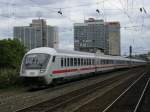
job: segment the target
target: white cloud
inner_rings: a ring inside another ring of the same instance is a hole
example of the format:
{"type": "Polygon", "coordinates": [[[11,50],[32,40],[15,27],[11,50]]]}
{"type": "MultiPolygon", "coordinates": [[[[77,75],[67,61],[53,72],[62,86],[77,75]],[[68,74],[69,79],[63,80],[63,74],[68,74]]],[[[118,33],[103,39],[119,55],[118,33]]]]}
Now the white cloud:
{"type": "Polygon", "coordinates": [[[150,40],[149,35],[150,35],[149,28],[150,30],[150,25],[149,21],[150,17],[149,12],[150,11],[149,7],[150,1],[146,0],[143,2],[139,0],[134,1],[128,0],[128,4],[123,0],[105,0],[103,3],[103,0],[47,0],[24,0],[26,1],[20,0],[0,0],[0,39],[7,38],[9,37],[12,38],[13,34],[12,30],[14,25],[15,26],[20,26],[29,25],[34,17],[34,19],[40,16],[46,19],[47,20],[47,24],[57,26],[59,27],[60,47],[61,48],[73,49],[73,23],[76,22],[83,22],[83,20],[92,17],[99,19],[105,18],[108,21],[120,21],[121,25],[121,42],[122,54],[127,53],[129,45],[133,46],[135,52],[146,52],[145,48],[146,49],[150,49],[150,43],[149,45],[150,40]],[[146,8],[147,14],[138,10],[142,7],[146,8]],[[60,10],[61,10],[63,14],[63,16],[62,16],[56,12],[60,10]],[[102,14],[98,14],[95,9],[99,9],[102,14]],[[141,26],[143,25],[144,27],[141,26]]]}

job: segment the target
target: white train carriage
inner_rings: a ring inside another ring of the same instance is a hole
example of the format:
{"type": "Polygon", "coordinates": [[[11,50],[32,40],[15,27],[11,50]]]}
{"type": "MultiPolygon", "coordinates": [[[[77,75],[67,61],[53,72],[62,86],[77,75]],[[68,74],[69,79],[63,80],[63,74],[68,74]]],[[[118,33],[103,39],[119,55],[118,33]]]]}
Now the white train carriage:
{"type": "Polygon", "coordinates": [[[144,61],[134,60],[129,59],[118,56],[98,55],[100,54],[90,53],[80,52],[76,51],[62,50],[45,47],[40,47],[42,48],[36,48],[26,53],[23,59],[21,67],[20,76],[26,80],[32,81],[29,83],[35,82],[39,82],[36,84],[49,84],[55,81],[61,81],[65,79],[79,77],[85,76],[85,75],[93,73],[98,72],[106,71],[121,68],[125,68],[131,66],[131,63],[133,66],[133,62],[136,63],[136,67],[140,62],[140,64],[145,62],[144,61]]]}

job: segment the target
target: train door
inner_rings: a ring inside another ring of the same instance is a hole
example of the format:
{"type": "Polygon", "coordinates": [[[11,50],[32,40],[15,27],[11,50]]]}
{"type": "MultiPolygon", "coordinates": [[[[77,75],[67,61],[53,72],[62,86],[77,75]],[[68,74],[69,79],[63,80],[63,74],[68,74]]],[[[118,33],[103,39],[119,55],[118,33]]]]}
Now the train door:
{"type": "Polygon", "coordinates": [[[94,62],[95,70],[95,72],[98,72],[98,63],[97,65],[98,60],[95,56],[94,62]]]}

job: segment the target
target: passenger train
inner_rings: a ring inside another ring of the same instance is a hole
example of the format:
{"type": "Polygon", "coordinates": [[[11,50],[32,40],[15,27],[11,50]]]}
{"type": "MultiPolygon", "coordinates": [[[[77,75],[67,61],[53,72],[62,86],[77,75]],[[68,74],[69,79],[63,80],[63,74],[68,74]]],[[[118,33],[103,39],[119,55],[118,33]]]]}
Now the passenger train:
{"type": "Polygon", "coordinates": [[[100,72],[123,68],[133,67],[137,66],[142,65],[146,62],[145,61],[133,59],[126,58],[119,56],[114,56],[104,55],[97,53],[90,53],[74,51],[56,49],[45,47],[40,47],[42,48],[37,48],[33,49],[26,53],[24,57],[21,65],[20,76],[26,81],[32,81],[29,83],[37,82],[34,84],[41,85],[49,85],[49,84],[63,81],[66,79],[70,79],[84,76],[100,72]]]}

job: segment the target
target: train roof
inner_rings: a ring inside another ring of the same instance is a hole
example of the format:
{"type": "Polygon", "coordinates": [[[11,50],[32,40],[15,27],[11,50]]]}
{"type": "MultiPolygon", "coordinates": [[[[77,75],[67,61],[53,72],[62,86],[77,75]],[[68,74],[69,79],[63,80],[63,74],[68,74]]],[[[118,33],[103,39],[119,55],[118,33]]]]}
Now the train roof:
{"type": "Polygon", "coordinates": [[[89,57],[93,57],[93,58],[95,57],[103,59],[118,60],[120,60],[131,61],[129,60],[133,61],[142,62],[146,62],[142,60],[133,59],[125,58],[126,57],[116,56],[106,55],[98,53],[92,53],[84,52],[69,50],[60,49],[56,49],[48,47],[41,47],[33,49],[26,53],[26,54],[39,53],[44,53],[52,55],[58,55],[73,56],[78,57],[82,56],[89,57]]]}
{"type": "Polygon", "coordinates": [[[82,52],[70,50],[58,49],[56,49],[48,47],[38,47],[40,48],[36,48],[31,50],[26,54],[37,53],[44,53],[52,55],[57,55],[61,54],[66,55],[73,55],[84,56],[82,55],[89,56],[94,56],[94,53],[82,52]]]}
{"type": "Polygon", "coordinates": [[[52,48],[46,47],[38,47],[40,48],[35,48],[27,52],[26,54],[39,53],[44,53],[52,55],[50,54],[56,54],[56,50],[52,48]]]}

